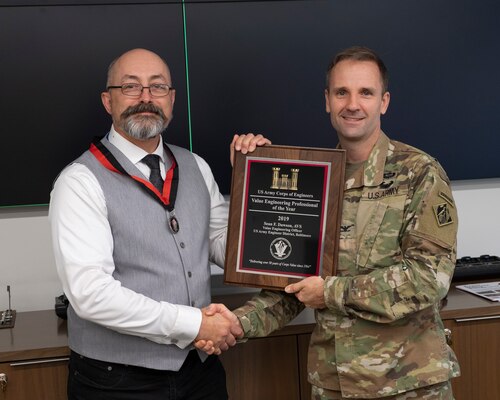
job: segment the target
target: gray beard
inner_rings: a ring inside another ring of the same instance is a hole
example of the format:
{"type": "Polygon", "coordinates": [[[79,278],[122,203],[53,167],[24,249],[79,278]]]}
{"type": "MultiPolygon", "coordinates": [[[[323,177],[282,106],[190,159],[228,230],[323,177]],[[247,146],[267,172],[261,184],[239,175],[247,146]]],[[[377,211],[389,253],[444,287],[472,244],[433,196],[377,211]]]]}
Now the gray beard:
{"type": "Polygon", "coordinates": [[[135,139],[143,141],[153,138],[159,135],[167,128],[169,121],[166,119],[151,116],[147,116],[131,115],[125,119],[123,129],[129,136],[135,139]]]}

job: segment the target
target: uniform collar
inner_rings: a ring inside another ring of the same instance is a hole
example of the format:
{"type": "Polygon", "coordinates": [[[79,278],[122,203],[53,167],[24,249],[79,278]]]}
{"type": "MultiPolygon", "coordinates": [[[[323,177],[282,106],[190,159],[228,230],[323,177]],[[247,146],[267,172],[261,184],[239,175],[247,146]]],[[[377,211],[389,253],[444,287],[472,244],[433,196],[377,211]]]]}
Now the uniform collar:
{"type": "Polygon", "coordinates": [[[379,186],[383,182],[384,170],[387,157],[392,151],[393,146],[392,146],[388,137],[382,131],[380,136],[370,153],[368,158],[363,167],[359,169],[359,172],[345,182],[345,190],[364,186],[371,187],[379,186]]]}

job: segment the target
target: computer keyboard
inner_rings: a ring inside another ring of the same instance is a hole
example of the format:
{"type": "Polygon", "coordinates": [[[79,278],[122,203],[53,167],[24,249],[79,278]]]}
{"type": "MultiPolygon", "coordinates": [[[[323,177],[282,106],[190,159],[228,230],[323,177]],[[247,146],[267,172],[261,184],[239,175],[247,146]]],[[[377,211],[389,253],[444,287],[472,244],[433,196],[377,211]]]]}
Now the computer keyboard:
{"type": "Polygon", "coordinates": [[[456,265],[452,281],[459,281],[479,279],[491,279],[500,278],[500,256],[482,255],[478,257],[473,257],[467,256],[457,259],[456,265]]]}

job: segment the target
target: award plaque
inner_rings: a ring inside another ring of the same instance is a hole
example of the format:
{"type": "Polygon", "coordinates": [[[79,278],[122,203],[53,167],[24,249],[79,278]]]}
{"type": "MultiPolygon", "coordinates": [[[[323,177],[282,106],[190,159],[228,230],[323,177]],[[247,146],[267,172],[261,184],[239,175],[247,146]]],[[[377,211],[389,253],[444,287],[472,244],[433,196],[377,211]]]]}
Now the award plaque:
{"type": "Polygon", "coordinates": [[[246,154],[236,153],[233,167],[224,281],[228,284],[275,289],[282,289],[289,284],[310,276],[325,276],[334,275],[334,268],[337,258],[344,180],[345,154],[343,150],[278,146],[271,145],[257,148],[254,152],[246,154]]]}

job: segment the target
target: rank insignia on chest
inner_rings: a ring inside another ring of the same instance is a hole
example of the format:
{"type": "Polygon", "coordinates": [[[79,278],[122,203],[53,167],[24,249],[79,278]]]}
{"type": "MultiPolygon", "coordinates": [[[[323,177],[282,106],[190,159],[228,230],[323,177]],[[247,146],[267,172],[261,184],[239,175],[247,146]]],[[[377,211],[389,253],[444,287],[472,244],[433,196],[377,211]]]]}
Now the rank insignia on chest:
{"type": "Polygon", "coordinates": [[[442,204],[435,205],[433,206],[434,214],[436,218],[438,226],[441,227],[448,225],[454,222],[450,212],[449,209],[449,205],[446,203],[440,203],[442,204]]]}

